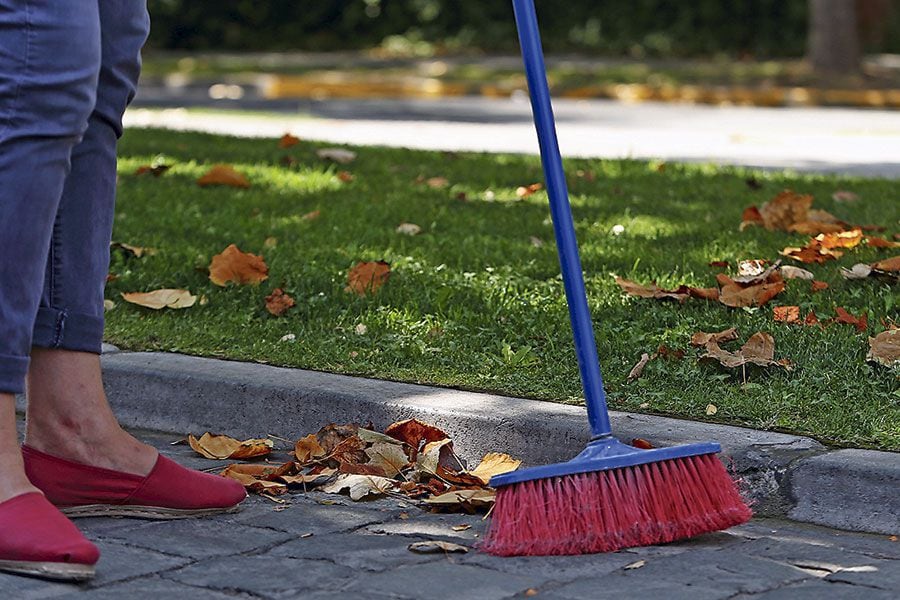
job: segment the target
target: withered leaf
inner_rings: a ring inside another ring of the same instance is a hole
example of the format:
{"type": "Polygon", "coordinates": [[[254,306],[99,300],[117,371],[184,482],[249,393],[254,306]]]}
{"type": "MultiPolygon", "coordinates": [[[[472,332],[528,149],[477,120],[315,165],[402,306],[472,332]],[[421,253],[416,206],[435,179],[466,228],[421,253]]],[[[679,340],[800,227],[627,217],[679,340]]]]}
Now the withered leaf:
{"type": "Polygon", "coordinates": [[[122,293],[121,296],[125,301],[155,310],[159,310],[164,308],[179,309],[191,307],[195,304],[197,297],[190,294],[189,290],[179,289],[160,289],[149,292],[142,292],[122,293]]]}
{"type": "Polygon", "coordinates": [[[305,214],[301,216],[301,219],[305,221],[310,221],[318,219],[321,215],[321,210],[315,210],[305,214]]]}
{"type": "Polygon", "coordinates": [[[421,227],[413,223],[408,223],[404,222],[399,225],[396,230],[398,234],[399,233],[406,235],[413,236],[419,234],[421,231],[421,227]]]}
{"type": "Polygon", "coordinates": [[[452,440],[448,439],[444,439],[433,442],[428,442],[417,455],[416,460],[416,470],[421,474],[437,474],[439,464],[446,463],[452,447],[452,440]]]}
{"type": "Polygon", "coordinates": [[[857,202],[860,198],[856,193],[849,191],[843,190],[839,190],[832,193],[832,198],[837,202],[857,202]]]}
{"type": "Polygon", "coordinates": [[[387,281],[391,273],[390,266],[386,261],[375,261],[373,262],[360,262],[348,271],[348,285],[344,290],[363,296],[376,293],[387,281]]]}
{"type": "Polygon", "coordinates": [[[357,431],[357,436],[362,440],[368,443],[384,443],[398,445],[404,444],[403,442],[386,434],[363,428],[359,428],[357,431]]]}
{"type": "Polygon", "coordinates": [[[280,495],[286,493],[288,489],[285,483],[256,478],[251,475],[246,474],[236,471],[229,471],[228,469],[221,474],[237,481],[250,491],[262,494],[275,495],[280,495]]]}
{"type": "Polygon", "coordinates": [[[521,460],[515,459],[507,454],[491,452],[485,455],[479,465],[469,473],[478,478],[485,484],[489,483],[491,477],[516,470],[521,464],[521,460]]]}
{"type": "Polygon", "coordinates": [[[449,183],[448,179],[444,177],[432,177],[425,180],[426,185],[431,188],[436,189],[441,189],[447,187],[449,183]]]}
{"type": "Polygon", "coordinates": [[[777,306],[773,308],[773,314],[775,322],[792,323],[800,323],[800,310],[799,306],[777,306]]]}
{"type": "Polygon", "coordinates": [[[890,329],[868,339],[870,348],[866,358],[867,361],[874,362],[890,368],[900,365],[900,329],[890,329]]]}
{"type": "Polygon", "coordinates": [[[171,166],[166,164],[158,164],[154,165],[143,165],[137,168],[134,174],[138,176],[148,173],[152,174],[155,177],[159,177],[171,168],[171,166]]]}
{"type": "Polygon", "coordinates": [[[230,476],[234,474],[244,475],[260,479],[272,480],[276,478],[279,478],[292,471],[295,466],[293,462],[287,462],[280,465],[240,463],[228,465],[221,473],[224,476],[230,476]]]}
{"type": "Polygon", "coordinates": [[[525,198],[544,188],[542,183],[535,183],[527,186],[520,186],[516,189],[516,193],[517,197],[521,198],[525,198]]]}
{"type": "Polygon", "coordinates": [[[392,424],[385,429],[385,434],[406,444],[412,448],[413,454],[410,458],[412,462],[416,460],[415,454],[418,450],[423,442],[429,443],[449,439],[449,436],[442,430],[434,426],[415,419],[407,419],[392,424]]]}
{"type": "Polygon", "coordinates": [[[852,280],[857,279],[864,279],[870,276],[872,269],[869,265],[861,263],[857,263],[852,268],[848,269],[842,267],[840,271],[841,275],[846,279],[852,280]]]}
{"type": "Polygon", "coordinates": [[[336,175],[339,180],[345,183],[349,183],[353,181],[354,177],[352,173],[345,170],[341,170],[336,175]]]}
{"type": "Polygon", "coordinates": [[[278,477],[279,480],[288,485],[303,485],[324,483],[328,479],[338,472],[336,469],[325,468],[319,471],[306,474],[292,475],[283,475],[278,477]]]}
{"type": "Polygon", "coordinates": [[[364,451],[369,458],[368,464],[381,468],[386,476],[394,478],[409,465],[409,460],[406,454],[400,445],[393,443],[376,442],[364,451]]]}
{"type": "Polygon", "coordinates": [[[196,181],[198,185],[203,186],[222,185],[239,188],[249,188],[251,185],[249,180],[243,175],[235,170],[232,166],[224,164],[220,164],[214,166],[205,174],[196,181]]]}
{"type": "Polygon", "coordinates": [[[142,247],[120,242],[110,242],[110,250],[121,250],[138,258],[142,258],[145,254],[149,256],[155,254],[156,252],[155,248],[142,247]]]}
{"type": "Polygon", "coordinates": [[[871,236],[866,236],[866,241],[868,246],[876,248],[900,248],[900,242],[896,242],[890,241],[884,238],[871,236]]]}
{"type": "Polygon", "coordinates": [[[352,162],[357,156],[355,152],[349,150],[338,148],[324,148],[316,151],[317,156],[322,159],[329,160],[341,164],[346,164],[352,162]]]}
{"type": "Polygon", "coordinates": [[[631,370],[628,375],[626,379],[629,382],[633,381],[641,377],[644,369],[651,359],[650,355],[647,353],[642,353],[642,354],[639,360],[631,370]]]}
{"type": "Polygon", "coordinates": [[[380,496],[395,488],[395,482],[391,479],[384,477],[369,475],[347,474],[341,474],[331,483],[319,488],[326,493],[339,494],[348,489],[351,500],[357,501],[368,496],[380,496]]]}
{"type": "Polygon", "coordinates": [[[356,437],[359,429],[358,425],[354,424],[337,425],[332,423],[321,428],[315,435],[320,447],[324,450],[326,454],[331,454],[338,445],[345,440],[351,438],[356,437]]]}
{"type": "Polygon", "coordinates": [[[801,268],[788,265],[781,266],[779,270],[782,276],[786,279],[793,279],[814,280],[814,274],[807,270],[801,268]]]}
{"type": "Polygon", "coordinates": [[[265,306],[267,311],[274,316],[281,316],[290,308],[295,306],[295,301],[292,297],[285,293],[283,289],[279,288],[275,288],[272,293],[265,298],[265,306]]]}
{"type": "Polygon", "coordinates": [[[821,291],[828,288],[829,284],[826,282],[814,280],[811,283],[811,291],[815,293],[816,292],[821,291]]]}
{"type": "Polygon", "coordinates": [[[816,236],[815,239],[821,247],[829,249],[836,248],[853,248],[859,245],[863,239],[863,232],[859,229],[855,229],[848,231],[841,231],[833,233],[824,233],[816,236]]]}
{"type": "Polygon", "coordinates": [[[300,142],[299,138],[288,133],[286,133],[280,138],[278,143],[278,147],[284,149],[292,147],[296,145],[300,142]]]}
{"type": "Polygon", "coordinates": [[[787,230],[793,225],[807,220],[809,210],[814,198],[810,195],[799,194],[789,190],[785,190],[761,206],[759,211],[764,227],[770,230],[787,230]]]}
{"type": "Polygon", "coordinates": [[[791,371],[792,367],[790,362],[784,359],[778,361],[774,360],[774,338],[767,333],[757,332],[751,336],[741,349],[734,353],[721,349],[715,341],[710,341],[706,346],[707,352],[700,358],[716,360],[725,367],[734,368],[750,363],[763,367],[779,366],[791,371]]]}
{"type": "Polygon", "coordinates": [[[496,496],[496,491],[492,489],[466,489],[464,490],[451,491],[440,495],[425,499],[424,502],[430,506],[438,508],[465,508],[474,509],[480,507],[490,506],[494,503],[496,496]]]}
{"type": "Polygon", "coordinates": [[[322,457],[326,455],[326,450],[321,447],[315,434],[310,434],[303,438],[297,440],[295,444],[294,454],[298,462],[303,463],[322,457]]]}
{"type": "Polygon", "coordinates": [[[667,290],[660,288],[654,284],[646,286],[625,279],[617,276],[615,280],[622,290],[628,294],[634,296],[646,298],[663,299],[673,299],[683,303],[690,296],[687,286],[682,286],[675,290],[667,290]]]}
{"type": "Polygon", "coordinates": [[[835,307],[836,318],[833,320],[837,323],[853,325],[860,332],[866,331],[868,315],[865,311],[859,317],[855,317],[850,313],[841,307],[835,307]]]}
{"type": "Polygon", "coordinates": [[[437,540],[414,542],[408,545],[408,550],[413,552],[423,554],[448,553],[467,553],[469,549],[465,546],[450,542],[437,540]]]}
{"type": "Polygon", "coordinates": [[[723,274],[718,274],[717,279],[721,286],[719,300],[723,305],[734,307],[743,307],[762,306],[786,289],[784,281],[772,281],[770,276],[770,283],[762,283],[751,285],[745,287],[723,274]]]}
{"type": "Polygon", "coordinates": [[[738,276],[731,280],[744,286],[767,282],[778,269],[780,265],[780,260],[766,267],[769,261],[761,260],[746,260],[740,262],[738,266],[738,276]]]}
{"type": "Polygon", "coordinates": [[[717,333],[697,332],[692,335],[690,342],[692,346],[701,347],[706,345],[711,341],[721,344],[738,339],[738,336],[736,328],[730,328],[717,333]]]}
{"type": "Polygon", "coordinates": [[[245,459],[263,456],[270,453],[274,444],[270,439],[251,439],[240,441],[226,435],[211,434],[206,432],[198,440],[192,434],[188,436],[188,443],[196,452],[209,459],[245,459]]]}
{"type": "Polygon", "coordinates": [[[258,284],[268,278],[268,268],[264,260],[261,256],[243,252],[234,244],[230,244],[223,252],[214,256],[209,267],[209,279],[218,286],[224,286],[230,282],[241,284],[258,284]]]}
{"type": "Polygon", "coordinates": [[[815,312],[816,311],[811,310],[807,315],[807,316],[804,320],[804,325],[810,326],[819,324],[819,320],[815,312]]]}
{"type": "Polygon", "coordinates": [[[876,262],[871,264],[871,268],[886,272],[896,272],[900,271],[900,256],[896,256],[891,258],[876,262]]]}
{"type": "Polygon", "coordinates": [[[632,438],[630,445],[633,447],[641,449],[653,449],[654,447],[652,443],[645,439],[641,438],[632,438]]]}
{"type": "Polygon", "coordinates": [[[840,251],[823,247],[815,240],[811,240],[807,245],[801,248],[795,247],[787,247],[782,250],[780,254],[801,262],[808,263],[823,263],[829,260],[837,259],[844,254],[840,251]]]}

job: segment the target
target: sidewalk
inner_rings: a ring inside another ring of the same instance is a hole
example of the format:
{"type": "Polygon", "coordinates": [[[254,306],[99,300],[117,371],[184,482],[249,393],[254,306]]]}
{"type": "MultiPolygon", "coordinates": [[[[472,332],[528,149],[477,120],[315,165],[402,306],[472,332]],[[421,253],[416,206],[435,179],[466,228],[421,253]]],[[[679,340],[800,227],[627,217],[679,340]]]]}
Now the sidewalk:
{"type": "MultiPolygon", "coordinates": [[[[0,574],[0,597],[22,599],[262,598],[266,599],[355,597],[376,600],[431,600],[537,598],[555,600],[597,598],[699,600],[892,599],[900,585],[900,542],[884,533],[897,533],[898,455],[874,452],[829,451],[807,438],[616,412],[613,427],[626,439],[638,434],[661,445],[716,438],[757,502],[755,519],[745,525],[678,543],[587,556],[502,558],[481,554],[476,547],[485,525],[480,515],[426,513],[406,499],[391,498],[366,502],[316,492],[289,494],[282,505],[253,495],[240,513],[203,519],[160,522],[105,518],[80,519],[78,525],[103,551],[96,580],[76,586],[0,574]],[[467,547],[464,554],[415,554],[407,549],[411,542],[440,539],[467,547]],[[847,532],[765,516],[786,513],[794,520],[828,522],[837,527],[882,529],[883,535],[847,532]]],[[[436,423],[451,434],[464,457],[472,458],[487,450],[508,451],[532,464],[568,458],[585,443],[584,410],[548,403],[242,363],[165,354],[114,352],[103,356],[107,392],[124,424],[142,428],[136,435],[188,467],[210,470],[228,463],[202,459],[186,446],[171,442],[208,429],[242,436],[273,434],[291,439],[330,422],[373,420],[379,426],[398,418],[418,417],[436,423]]]]}

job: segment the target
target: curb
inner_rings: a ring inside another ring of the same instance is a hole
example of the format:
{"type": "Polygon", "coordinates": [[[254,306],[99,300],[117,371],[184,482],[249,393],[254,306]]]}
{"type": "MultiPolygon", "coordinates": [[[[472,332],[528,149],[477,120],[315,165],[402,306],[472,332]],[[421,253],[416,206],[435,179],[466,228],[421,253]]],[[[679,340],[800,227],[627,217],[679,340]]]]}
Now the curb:
{"type": "MultiPolygon", "coordinates": [[[[588,437],[584,408],[579,407],[456,390],[263,365],[161,353],[113,352],[102,357],[106,392],[123,425],[182,434],[210,431],[238,436],[262,436],[269,434],[290,439],[310,433],[331,422],[370,422],[381,428],[397,420],[415,417],[436,424],[452,436],[463,459],[473,462],[489,451],[505,451],[531,465],[568,460],[582,450],[588,437]]],[[[900,454],[866,450],[830,450],[810,438],[728,426],[614,411],[611,416],[614,433],[626,442],[638,436],[660,446],[715,440],[723,446],[722,458],[740,480],[758,516],[785,516],[800,521],[863,532],[897,534],[900,509],[900,454]]]]}

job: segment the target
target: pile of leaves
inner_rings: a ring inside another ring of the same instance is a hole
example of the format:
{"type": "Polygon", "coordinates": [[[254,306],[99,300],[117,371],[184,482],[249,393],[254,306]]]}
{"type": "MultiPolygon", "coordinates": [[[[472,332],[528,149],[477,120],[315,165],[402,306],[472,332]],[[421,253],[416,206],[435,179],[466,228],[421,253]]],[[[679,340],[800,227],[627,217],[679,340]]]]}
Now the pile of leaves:
{"type": "MultiPolygon", "coordinates": [[[[400,496],[423,504],[435,510],[460,510],[471,512],[492,506],[496,493],[488,484],[491,477],[517,469],[521,462],[503,453],[487,453],[476,467],[470,469],[454,452],[452,439],[439,428],[414,418],[394,423],[381,432],[357,424],[327,425],[317,432],[298,439],[293,446],[292,459],[284,462],[231,463],[220,474],[240,482],[250,491],[275,499],[292,489],[313,490],[336,494],[346,492],[355,501],[386,495],[400,496]]],[[[226,436],[206,433],[198,439],[190,435],[187,442],[198,454],[211,459],[244,459],[269,457],[273,449],[273,441],[266,439],[250,439],[242,442],[226,436]]]]}

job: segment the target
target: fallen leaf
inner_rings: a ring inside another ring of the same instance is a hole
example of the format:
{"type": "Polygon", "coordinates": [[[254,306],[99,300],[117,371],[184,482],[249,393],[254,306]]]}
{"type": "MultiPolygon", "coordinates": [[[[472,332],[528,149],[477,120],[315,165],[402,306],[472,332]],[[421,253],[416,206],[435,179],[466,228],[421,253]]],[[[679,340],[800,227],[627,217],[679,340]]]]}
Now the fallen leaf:
{"type": "Polygon", "coordinates": [[[521,460],[515,459],[507,454],[501,453],[487,453],[476,468],[469,472],[487,485],[493,476],[498,475],[516,470],[521,464],[521,460]]]}
{"type": "Polygon", "coordinates": [[[121,250],[138,258],[140,258],[146,255],[152,255],[156,253],[156,249],[152,248],[136,246],[120,242],[110,242],[110,250],[121,250]]]}
{"type": "Polygon", "coordinates": [[[786,279],[791,279],[814,280],[814,274],[807,270],[801,268],[788,265],[781,266],[779,270],[782,276],[786,279]]]}
{"type": "Polygon", "coordinates": [[[633,381],[639,378],[642,374],[645,367],[651,359],[649,353],[643,353],[640,358],[640,359],[631,370],[628,375],[626,381],[629,382],[633,381]]]}
{"type": "Polygon", "coordinates": [[[757,206],[753,205],[746,208],[743,212],[740,225],[738,230],[742,231],[748,227],[751,226],[763,225],[764,221],[762,216],[757,206]]]}
{"type": "Polygon", "coordinates": [[[384,443],[398,445],[404,444],[403,442],[386,434],[363,428],[359,428],[357,431],[357,437],[368,443],[384,443]]]}
{"type": "Polygon", "coordinates": [[[112,300],[106,299],[104,301],[104,312],[106,312],[112,310],[116,307],[116,304],[112,300]]]}
{"type": "Polygon", "coordinates": [[[869,247],[880,248],[896,248],[900,247],[900,242],[893,242],[888,240],[884,238],[871,236],[866,236],[866,242],[869,247]]]}
{"type": "Polygon", "coordinates": [[[281,316],[290,308],[295,306],[295,300],[280,288],[275,288],[272,293],[265,298],[265,307],[268,312],[275,316],[281,316]]]}
{"type": "Polygon", "coordinates": [[[850,313],[841,307],[835,307],[835,311],[837,316],[834,320],[836,323],[849,324],[855,326],[858,331],[861,332],[866,331],[868,314],[865,312],[861,313],[860,317],[855,317],[850,313]]]}
{"type": "Polygon", "coordinates": [[[160,289],[149,292],[142,292],[122,293],[121,295],[124,300],[131,303],[157,310],[164,308],[181,309],[193,306],[196,301],[197,297],[190,294],[189,290],[179,289],[160,289]]]}
{"type": "Polygon", "coordinates": [[[285,483],[256,478],[251,475],[242,473],[237,471],[229,471],[227,468],[221,475],[237,481],[250,491],[262,494],[279,495],[286,493],[288,490],[285,483]]]}
{"type": "Polygon", "coordinates": [[[701,288],[687,287],[688,294],[692,297],[713,301],[718,301],[720,297],[720,292],[718,288],[701,288]]]}
{"type": "Polygon", "coordinates": [[[446,461],[452,446],[452,440],[448,439],[445,439],[427,443],[418,454],[416,458],[416,468],[419,473],[432,474],[437,474],[438,467],[441,463],[446,461]]]}
{"type": "Polygon", "coordinates": [[[637,569],[642,567],[646,564],[646,560],[638,560],[623,567],[624,570],[632,570],[637,569]]]}
{"type": "Polygon", "coordinates": [[[347,439],[356,438],[359,428],[357,424],[350,424],[338,425],[331,423],[321,428],[315,435],[319,444],[324,450],[327,456],[332,454],[339,445],[347,439]]]}
{"type": "Polygon", "coordinates": [[[837,202],[843,203],[856,202],[861,198],[855,193],[850,191],[840,190],[833,192],[832,196],[833,200],[837,202]]]}
{"type": "Polygon", "coordinates": [[[859,263],[854,265],[851,269],[841,268],[840,272],[843,277],[848,280],[863,279],[869,277],[872,272],[872,268],[868,264],[859,263]]]}
{"type": "Polygon", "coordinates": [[[351,183],[354,179],[353,174],[348,171],[342,170],[337,173],[336,175],[339,180],[345,183],[351,183]]]}
{"type": "Polygon", "coordinates": [[[231,281],[237,284],[258,284],[268,278],[268,267],[262,257],[251,253],[243,253],[235,244],[231,244],[222,252],[214,256],[209,267],[209,278],[215,285],[224,286],[231,281]]]}
{"type": "Polygon", "coordinates": [[[385,443],[379,442],[374,444],[364,451],[369,459],[368,464],[381,468],[387,477],[395,477],[401,472],[409,466],[409,460],[402,447],[394,443],[385,443]]]}
{"type": "Polygon", "coordinates": [[[526,186],[520,186],[516,189],[516,193],[517,197],[521,198],[525,198],[530,196],[534,194],[534,193],[543,189],[543,183],[536,183],[526,186]]]}
{"type": "Polygon", "coordinates": [[[469,489],[448,492],[440,495],[425,499],[423,503],[436,508],[476,508],[490,506],[494,503],[496,496],[496,491],[492,489],[469,489]]]}
{"type": "Polygon", "coordinates": [[[900,271],[900,256],[890,258],[870,264],[872,268],[878,270],[886,272],[896,272],[900,271]]]}
{"type": "Polygon", "coordinates": [[[717,279],[721,286],[719,300],[722,304],[732,307],[743,307],[762,306],[786,289],[784,281],[775,281],[746,286],[738,283],[723,274],[718,274],[717,279]]]}
{"type": "Polygon", "coordinates": [[[449,185],[449,181],[443,177],[432,177],[425,180],[426,185],[431,188],[436,189],[441,189],[446,187],[449,185]]]}
{"type": "Polygon", "coordinates": [[[771,266],[767,267],[768,260],[753,259],[751,260],[743,260],[738,263],[738,277],[733,279],[742,283],[750,283],[755,282],[758,278],[766,275],[774,270],[771,266]]]}
{"type": "Polygon", "coordinates": [[[804,321],[804,325],[810,326],[819,324],[819,320],[815,312],[811,310],[808,314],[804,321]]]}
{"type": "Polygon", "coordinates": [[[710,341],[706,346],[706,353],[700,359],[714,360],[728,368],[735,368],[751,363],[762,367],[779,366],[789,371],[793,368],[790,362],[784,359],[774,361],[774,339],[769,333],[757,332],[751,336],[745,344],[736,352],[731,352],[721,349],[715,341],[710,341]]]}
{"type": "Polygon", "coordinates": [[[827,289],[829,286],[829,284],[821,281],[813,280],[811,284],[811,290],[813,293],[827,289]]]}
{"type": "Polygon", "coordinates": [[[324,469],[306,474],[290,475],[282,475],[277,478],[287,485],[319,485],[324,483],[338,472],[337,469],[325,468],[324,469]]]}
{"type": "Polygon", "coordinates": [[[654,284],[648,286],[644,286],[617,276],[615,280],[622,290],[628,294],[634,296],[646,298],[663,299],[673,299],[683,303],[690,296],[687,287],[683,286],[675,290],[667,290],[660,288],[654,284]]]}
{"type": "Polygon", "coordinates": [[[793,225],[807,220],[809,210],[814,198],[810,195],[799,194],[789,190],[785,190],[761,206],[759,210],[763,225],[768,230],[787,230],[793,225]]]}
{"type": "Polygon", "coordinates": [[[850,231],[842,231],[834,233],[821,234],[816,236],[815,239],[821,247],[829,249],[836,248],[853,248],[859,245],[863,239],[863,232],[859,229],[855,229],[850,231]]]}
{"type": "Polygon", "coordinates": [[[816,240],[812,240],[806,246],[801,248],[793,247],[787,247],[782,250],[780,254],[801,262],[808,263],[823,263],[829,260],[834,260],[841,257],[843,253],[837,250],[822,247],[816,240]]]}
{"type": "Polygon", "coordinates": [[[712,267],[725,268],[729,267],[729,262],[724,260],[720,260],[718,261],[712,261],[708,263],[708,266],[712,267]]]}
{"type": "Polygon", "coordinates": [[[643,449],[652,449],[655,447],[652,443],[645,439],[641,438],[632,438],[630,445],[633,447],[643,449]]]}
{"type": "Polygon", "coordinates": [[[713,404],[709,403],[706,408],[705,413],[707,416],[711,416],[715,415],[718,411],[717,407],[713,404]]]}
{"type": "Polygon", "coordinates": [[[299,138],[288,133],[286,133],[280,138],[278,143],[278,147],[284,149],[292,147],[296,145],[300,142],[299,138]]]}
{"type": "Polygon", "coordinates": [[[696,332],[692,336],[690,342],[692,346],[702,347],[713,341],[719,344],[735,340],[739,337],[735,328],[730,328],[717,333],[696,332]]]}
{"type": "Polygon", "coordinates": [[[447,434],[438,428],[434,426],[415,419],[409,419],[391,424],[385,430],[385,434],[406,444],[412,449],[411,461],[416,461],[419,448],[423,442],[428,443],[439,441],[450,438],[447,434]]]}
{"type": "Polygon", "coordinates": [[[355,152],[340,148],[324,148],[316,151],[317,156],[322,159],[329,160],[341,164],[346,164],[351,162],[356,159],[357,155],[355,152]]]}
{"type": "Polygon", "coordinates": [[[419,234],[421,231],[421,227],[415,224],[411,223],[406,223],[404,222],[399,225],[396,230],[398,234],[399,233],[412,236],[419,234]]]}
{"type": "Polygon", "coordinates": [[[459,525],[451,526],[452,531],[465,531],[470,529],[472,525],[466,524],[463,524],[459,525]]]}
{"type": "Polygon", "coordinates": [[[900,329],[890,329],[868,339],[870,348],[865,360],[877,363],[890,368],[900,365],[900,329]]]}
{"type": "Polygon", "coordinates": [[[322,457],[326,455],[326,450],[321,447],[315,434],[311,434],[296,441],[294,449],[294,454],[298,462],[305,463],[317,458],[322,457]]]}
{"type": "Polygon", "coordinates": [[[201,186],[223,185],[232,187],[243,188],[249,188],[251,185],[248,179],[243,175],[235,170],[232,166],[224,164],[220,164],[214,166],[204,175],[197,180],[197,184],[201,186]]]}
{"type": "Polygon", "coordinates": [[[156,165],[143,165],[137,168],[134,174],[137,176],[149,173],[155,177],[159,177],[171,168],[171,166],[166,164],[158,164],[156,165]]]}
{"type": "Polygon", "coordinates": [[[335,481],[320,488],[325,493],[339,494],[348,489],[350,499],[357,501],[370,495],[375,496],[382,495],[391,490],[395,487],[395,482],[391,479],[370,475],[342,474],[337,477],[335,481]]]}
{"type": "Polygon", "coordinates": [[[409,543],[408,549],[413,552],[423,554],[446,553],[467,553],[469,549],[466,547],[455,543],[436,540],[409,543]]]}
{"type": "Polygon", "coordinates": [[[374,294],[381,288],[388,279],[391,273],[389,264],[384,261],[377,261],[373,262],[361,262],[351,268],[348,274],[348,285],[344,290],[363,296],[370,293],[374,294]]]}
{"type": "Polygon", "coordinates": [[[321,210],[315,210],[304,214],[300,218],[305,221],[310,221],[318,219],[321,215],[321,210]]]}
{"type": "Polygon", "coordinates": [[[773,310],[773,314],[775,322],[792,323],[800,323],[800,310],[799,306],[776,306],[773,310]]]}
{"type": "Polygon", "coordinates": [[[206,432],[198,440],[192,434],[188,436],[188,443],[196,452],[209,459],[244,459],[262,456],[269,454],[275,444],[269,439],[251,439],[240,441],[226,435],[211,434],[206,432]]]}

